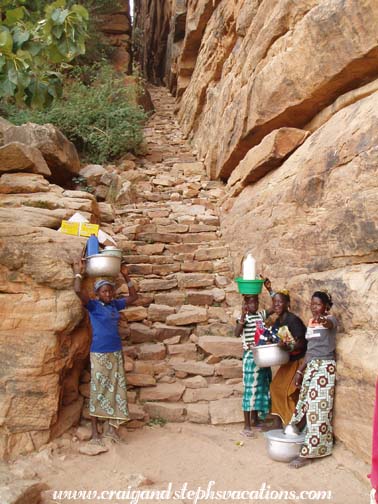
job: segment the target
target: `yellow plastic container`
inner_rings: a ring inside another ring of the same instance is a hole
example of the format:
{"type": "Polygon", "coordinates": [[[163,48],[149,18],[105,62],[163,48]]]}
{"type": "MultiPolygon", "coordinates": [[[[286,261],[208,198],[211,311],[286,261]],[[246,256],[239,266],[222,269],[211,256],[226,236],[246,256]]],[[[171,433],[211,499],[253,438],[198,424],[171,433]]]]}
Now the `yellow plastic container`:
{"type": "Polygon", "coordinates": [[[98,235],[99,228],[98,224],[83,223],[66,221],[67,220],[62,220],[60,231],[66,234],[87,237],[89,237],[91,234],[98,235]]]}

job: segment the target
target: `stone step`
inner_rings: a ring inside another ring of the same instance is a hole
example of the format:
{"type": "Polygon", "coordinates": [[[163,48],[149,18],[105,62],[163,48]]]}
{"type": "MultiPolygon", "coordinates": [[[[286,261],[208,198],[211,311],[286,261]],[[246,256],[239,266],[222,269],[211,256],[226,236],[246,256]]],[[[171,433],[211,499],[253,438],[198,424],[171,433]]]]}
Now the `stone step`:
{"type": "Polygon", "coordinates": [[[155,105],[158,110],[145,127],[146,157],[135,159],[135,166],[123,175],[132,185],[136,200],[116,207],[114,223],[108,226],[124,253],[124,258],[139,293],[138,303],[123,312],[120,323],[120,331],[124,344],[125,367],[127,374],[129,402],[133,405],[132,418],[142,425],[148,417],[180,422],[185,421],[216,424],[239,420],[241,412],[241,340],[233,337],[234,321],[227,304],[237,294],[232,290],[233,266],[228,246],[221,238],[218,203],[225,193],[223,182],[208,180],[203,163],[197,161],[172,115],[175,106],[174,99],[163,89],[153,88],[155,105]]]}

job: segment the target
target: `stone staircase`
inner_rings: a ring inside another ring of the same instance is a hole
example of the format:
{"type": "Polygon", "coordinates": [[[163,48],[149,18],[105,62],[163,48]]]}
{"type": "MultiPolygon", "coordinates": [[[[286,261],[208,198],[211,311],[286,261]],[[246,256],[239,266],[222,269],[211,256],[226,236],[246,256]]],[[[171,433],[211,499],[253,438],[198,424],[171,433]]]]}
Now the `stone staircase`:
{"type": "Polygon", "coordinates": [[[149,418],[217,424],[241,421],[242,368],[241,363],[242,348],[240,340],[233,338],[234,324],[231,307],[241,301],[232,281],[234,275],[228,246],[222,240],[217,202],[224,196],[224,185],[220,182],[209,181],[202,163],[197,161],[191,147],[183,138],[173,114],[174,100],[164,88],[150,88],[156,111],[145,129],[147,151],[145,157],[136,159],[132,179],[133,203],[117,205],[112,231],[117,243],[124,251],[124,257],[140,297],[136,305],[125,310],[121,323],[121,335],[125,343],[124,350],[130,410],[132,421],[129,426],[142,426],[149,418]]]}

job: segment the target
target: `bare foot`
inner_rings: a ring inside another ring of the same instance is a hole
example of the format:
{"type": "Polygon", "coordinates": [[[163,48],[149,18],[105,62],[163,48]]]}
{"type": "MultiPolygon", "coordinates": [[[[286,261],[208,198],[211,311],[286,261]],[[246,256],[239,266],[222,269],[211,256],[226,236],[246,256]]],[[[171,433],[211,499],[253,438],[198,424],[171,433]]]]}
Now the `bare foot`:
{"type": "Polygon", "coordinates": [[[260,431],[260,429],[261,431],[264,424],[260,422],[256,422],[258,423],[252,423],[252,428],[260,431]]]}
{"type": "Polygon", "coordinates": [[[282,421],[280,417],[276,415],[274,415],[272,424],[271,425],[270,430],[275,429],[282,429],[283,425],[282,426],[282,421]]]}
{"type": "Polygon", "coordinates": [[[312,461],[312,459],[301,457],[297,457],[289,463],[289,467],[297,469],[305,466],[311,463],[312,461]]]}
{"type": "Polygon", "coordinates": [[[255,434],[251,431],[253,430],[247,429],[243,429],[245,430],[240,431],[240,435],[242,435],[244,437],[251,438],[255,438],[255,434]]]}
{"type": "Polygon", "coordinates": [[[270,424],[266,424],[260,423],[258,424],[253,426],[254,428],[255,429],[261,432],[266,432],[271,430],[275,428],[270,424]]]}

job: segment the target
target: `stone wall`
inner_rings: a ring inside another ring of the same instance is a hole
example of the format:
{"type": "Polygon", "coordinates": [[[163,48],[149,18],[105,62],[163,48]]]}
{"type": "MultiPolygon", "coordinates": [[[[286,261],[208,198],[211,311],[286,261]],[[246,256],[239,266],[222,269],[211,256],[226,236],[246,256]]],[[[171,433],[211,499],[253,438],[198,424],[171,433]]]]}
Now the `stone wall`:
{"type": "Polygon", "coordinates": [[[129,0],[118,0],[113,6],[108,8],[109,12],[105,12],[98,16],[98,20],[100,29],[108,40],[113,49],[111,56],[112,62],[116,69],[127,73],[131,73],[132,65],[132,51],[131,46],[132,30],[130,10],[129,0]]]}
{"type": "MultiPolygon", "coordinates": [[[[309,315],[308,304],[312,289],[326,286],[335,296],[335,311],[341,322],[338,344],[338,383],[335,424],[337,437],[364,459],[369,460],[374,384],[378,370],[376,325],[378,292],[374,281],[377,270],[377,152],[378,4],[373,0],[358,2],[351,0],[309,0],[294,2],[287,0],[187,1],[185,32],[180,31],[179,45],[174,46],[173,20],[176,15],[174,2],[167,0],[161,8],[171,14],[171,32],[163,39],[169,46],[166,54],[176,54],[166,65],[165,81],[177,97],[178,118],[185,134],[197,148],[210,176],[228,181],[228,197],[222,201],[222,236],[229,242],[236,267],[246,249],[252,249],[257,259],[260,272],[270,276],[275,286],[287,285],[293,290],[294,309],[306,319],[309,315]]],[[[150,59],[156,49],[152,42],[150,59]]]]}

